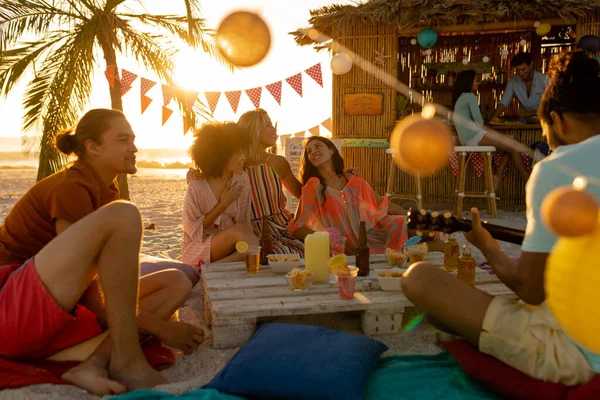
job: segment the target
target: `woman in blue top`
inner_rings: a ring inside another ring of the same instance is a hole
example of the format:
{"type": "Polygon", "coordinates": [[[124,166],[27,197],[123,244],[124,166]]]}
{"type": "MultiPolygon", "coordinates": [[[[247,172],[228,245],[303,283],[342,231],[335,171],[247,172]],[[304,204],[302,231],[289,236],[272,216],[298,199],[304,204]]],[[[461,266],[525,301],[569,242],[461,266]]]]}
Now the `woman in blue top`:
{"type": "Polygon", "coordinates": [[[474,70],[466,70],[460,72],[457,77],[453,90],[453,119],[458,135],[459,140],[462,146],[493,146],[506,152],[498,169],[494,178],[494,188],[496,189],[502,178],[502,174],[510,159],[512,159],[519,173],[527,180],[530,175],[519,152],[508,145],[493,138],[486,134],[485,129],[474,129],[461,123],[455,119],[455,115],[471,120],[483,126],[484,121],[481,114],[476,94],[479,84],[479,77],[474,70]]]}

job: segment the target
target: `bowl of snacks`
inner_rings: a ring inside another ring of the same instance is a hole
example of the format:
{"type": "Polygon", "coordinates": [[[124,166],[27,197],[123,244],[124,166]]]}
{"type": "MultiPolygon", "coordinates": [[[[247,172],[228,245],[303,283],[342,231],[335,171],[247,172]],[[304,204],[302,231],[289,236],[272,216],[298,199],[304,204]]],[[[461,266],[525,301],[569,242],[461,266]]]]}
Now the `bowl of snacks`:
{"type": "Polygon", "coordinates": [[[393,268],[391,269],[379,270],[375,270],[380,286],[383,291],[401,291],[401,278],[404,271],[397,268],[393,268]]]}
{"type": "Polygon", "coordinates": [[[286,274],[285,277],[286,280],[291,289],[295,291],[305,291],[311,286],[314,272],[298,268],[294,268],[286,274]]]}
{"type": "Polygon", "coordinates": [[[409,256],[402,251],[392,249],[387,247],[385,253],[387,258],[388,264],[392,267],[402,267],[405,263],[409,256]]]}
{"type": "Polygon", "coordinates": [[[301,260],[299,255],[295,254],[269,254],[267,256],[271,269],[277,274],[286,274],[294,268],[298,268],[301,264],[301,260]]]}

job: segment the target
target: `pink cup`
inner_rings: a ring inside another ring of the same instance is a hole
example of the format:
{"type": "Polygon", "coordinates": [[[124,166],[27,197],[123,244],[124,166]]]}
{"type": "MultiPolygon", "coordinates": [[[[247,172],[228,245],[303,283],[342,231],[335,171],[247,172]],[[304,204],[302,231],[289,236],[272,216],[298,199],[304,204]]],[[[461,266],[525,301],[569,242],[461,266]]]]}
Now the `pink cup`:
{"type": "Polygon", "coordinates": [[[354,298],[356,277],[358,272],[358,268],[350,265],[350,275],[337,275],[338,279],[338,286],[340,298],[344,300],[351,300],[354,298]]]}

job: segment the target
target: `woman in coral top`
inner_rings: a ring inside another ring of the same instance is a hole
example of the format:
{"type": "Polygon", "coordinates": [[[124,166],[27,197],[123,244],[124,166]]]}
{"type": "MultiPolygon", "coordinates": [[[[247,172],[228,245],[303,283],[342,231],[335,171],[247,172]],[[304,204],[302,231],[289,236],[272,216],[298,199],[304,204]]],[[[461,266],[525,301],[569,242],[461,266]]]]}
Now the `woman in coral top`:
{"type": "Polygon", "coordinates": [[[300,169],[300,180],[303,184],[301,200],[296,217],[289,227],[290,233],[302,240],[309,234],[315,231],[322,231],[333,226],[340,230],[342,236],[346,237],[346,254],[354,254],[357,245],[360,221],[366,221],[368,243],[372,253],[383,253],[387,247],[400,250],[407,238],[407,233],[404,223],[405,210],[397,204],[390,203],[387,197],[383,197],[374,192],[368,183],[357,175],[344,173],[344,161],[333,143],[326,138],[314,136],[306,141],[300,169]]]}

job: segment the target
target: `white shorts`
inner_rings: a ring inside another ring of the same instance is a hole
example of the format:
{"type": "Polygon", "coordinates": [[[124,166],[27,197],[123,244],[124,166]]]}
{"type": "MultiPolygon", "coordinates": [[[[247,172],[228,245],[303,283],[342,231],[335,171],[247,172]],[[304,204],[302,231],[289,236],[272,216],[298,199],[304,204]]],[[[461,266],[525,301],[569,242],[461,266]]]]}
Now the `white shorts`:
{"type": "Polygon", "coordinates": [[[571,385],[584,384],[597,375],[591,367],[575,343],[562,329],[545,303],[537,307],[500,297],[495,297],[490,304],[485,316],[480,337],[479,346],[480,351],[490,355],[528,375],[540,380],[571,385]]]}
{"type": "Polygon", "coordinates": [[[481,140],[486,134],[486,132],[484,131],[480,131],[480,132],[475,135],[477,136],[475,136],[467,142],[464,146],[479,146],[479,143],[481,140]]]}

